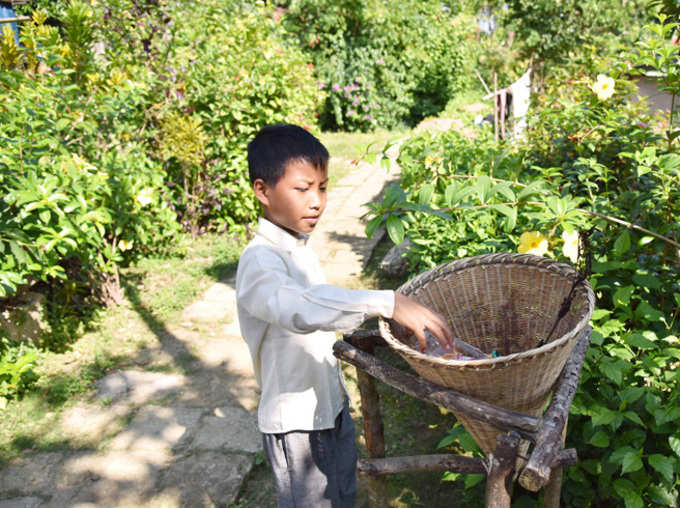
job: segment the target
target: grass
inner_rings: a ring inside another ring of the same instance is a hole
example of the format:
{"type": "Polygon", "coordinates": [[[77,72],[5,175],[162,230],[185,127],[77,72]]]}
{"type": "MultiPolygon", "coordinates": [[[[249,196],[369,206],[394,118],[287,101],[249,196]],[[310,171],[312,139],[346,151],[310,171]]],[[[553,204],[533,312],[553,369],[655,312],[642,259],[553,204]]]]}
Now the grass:
{"type": "MultiPolygon", "coordinates": [[[[65,436],[59,426],[59,418],[63,411],[80,402],[90,402],[89,397],[95,382],[114,369],[142,365],[148,370],[167,372],[183,372],[191,367],[192,359],[158,354],[159,337],[170,327],[179,321],[180,311],[217,280],[233,275],[243,244],[241,240],[218,235],[206,235],[195,239],[185,238],[181,257],[144,259],[134,266],[121,271],[121,283],[125,289],[126,300],[124,304],[99,311],[85,333],[74,340],[65,350],[58,352],[42,351],[36,370],[39,378],[32,390],[21,400],[10,401],[5,409],[0,412],[0,462],[8,460],[26,451],[78,448],[84,443],[75,443],[65,436]]],[[[91,446],[95,446],[102,436],[92,436],[91,446]]]]}

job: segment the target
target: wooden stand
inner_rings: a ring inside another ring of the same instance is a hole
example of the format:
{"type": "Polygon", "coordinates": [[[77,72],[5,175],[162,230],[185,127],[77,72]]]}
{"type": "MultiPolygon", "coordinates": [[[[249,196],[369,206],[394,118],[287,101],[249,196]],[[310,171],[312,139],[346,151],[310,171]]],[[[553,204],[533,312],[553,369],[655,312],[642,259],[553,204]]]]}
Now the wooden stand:
{"type": "Polygon", "coordinates": [[[376,477],[383,475],[412,471],[443,470],[466,474],[479,473],[487,474],[486,508],[510,508],[510,495],[506,486],[516,475],[512,474],[515,468],[519,469],[519,483],[525,488],[534,492],[546,487],[545,508],[559,508],[563,467],[577,464],[577,455],[575,449],[563,449],[568,415],[577,388],[590,339],[591,328],[587,327],[578,338],[571,354],[556,383],[551,401],[542,418],[507,410],[473,398],[449,388],[440,386],[385,364],[374,356],[375,347],[387,346],[377,331],[360,330],[344,336],[345,341],[335,342],[333,355],[357,368],[364,432],[369,459],[359,460],[358,472],[376,477]],[[505,432],[498,436],[495,452],[484,458],[474,458],[448,454],[384,458],[385,448],[382,418],[379,409],[379,398],[375,383],[376,379],[417,398],[465,415],[493,426],[505,432]],[[520,439],[528,440],[535,445],[527,462],[518,459],[520,439]]]}

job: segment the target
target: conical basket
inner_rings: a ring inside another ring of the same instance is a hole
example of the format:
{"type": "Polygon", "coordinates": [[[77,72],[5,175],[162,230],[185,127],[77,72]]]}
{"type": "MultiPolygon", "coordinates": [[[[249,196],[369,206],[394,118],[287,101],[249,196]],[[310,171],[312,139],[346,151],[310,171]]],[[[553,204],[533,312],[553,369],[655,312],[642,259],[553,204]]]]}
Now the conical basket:
{"type": "MultiPolygon", "coordinates": [[[[421,353],[414,335],[407,336],[396,322],[381,319],[379,325],[381,335],[425,380],[442,385],[503,408],[537,416],[545,409],[551,390],[569,356],[578,336],[588,323],[594,309],[594,295],[589,282],[583,281],[576,286],[569,312],[560,320],[549,341],[538,348],[539,342],[547,337],[557,320],[560,307],[580,274],[570,266],[550,259],[527,254],[490,254],[454,261],[421,274],[401,286],[398,291],[439,312],[446,317],[455,336],[488,353],[496,350],[500,356],[488,359],[463,361],[446,359],[421,353]]],[[[500,430],[460,414],[455,414],[486,455],[495,449],[496,437],[500,430]]]]}

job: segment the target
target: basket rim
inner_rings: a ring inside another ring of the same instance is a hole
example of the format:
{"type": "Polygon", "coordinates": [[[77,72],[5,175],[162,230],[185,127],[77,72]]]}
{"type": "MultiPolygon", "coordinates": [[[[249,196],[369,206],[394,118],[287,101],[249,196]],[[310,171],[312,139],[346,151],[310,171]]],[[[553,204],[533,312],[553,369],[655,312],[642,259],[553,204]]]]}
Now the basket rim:
{"type": "MultiPolygon", "coordinates": [[[[393,349],[415,359],[437,365],[452,367],[486,367],[495,366],[499,364],[516,363],[526,359],[544,355],[557,348],[563,346],[578,335],[590,321],[595,305],[595,297],[591,285],[587,280],[583,280],[576,288],[581,291],[585,290],[585,297],[588,307],[579,321],[570,331],[543,346],[507,355],[487,359],[465,360],[446,359],[425,354],[410,347],[393,337],[387,319],[379,316],[379,329],[381,335],[393,349]]],[[[412,291],[423,287],[440,276],[453,273],[476,266],[501,264],[510,265],[527,265],[540,270],[545,270],[573,280],[580,276],[575,268],[565,263],[558,262],[552,259],[529,254],[503,253],[495,253],[463,258],[446,263],[422,273],[400,286],[396,291],[401,292],[407,290],[412,291]]]]}

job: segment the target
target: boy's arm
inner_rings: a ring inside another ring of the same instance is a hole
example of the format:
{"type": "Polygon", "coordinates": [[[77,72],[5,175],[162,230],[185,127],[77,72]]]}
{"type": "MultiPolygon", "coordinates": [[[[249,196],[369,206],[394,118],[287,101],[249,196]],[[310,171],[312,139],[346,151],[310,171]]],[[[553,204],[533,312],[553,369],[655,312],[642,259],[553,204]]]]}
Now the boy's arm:
{"type": "Polygon", "coordinates": [[[453,337],[446,321],[442,316],[404,295],[392,291],[352,290],[325,284],[305,287],[289,276],[284,262],[275,251],[267,248],[253,248],[239,263],[237,287],[237,299],[240,306],[259,319],[298,333],[310,333],[317,330],[338,331],[357,328],[369,317],[380,316],[393,319],[415,333],[420,346],[423,351],[426,343],[425,328],[433,333],[445,347],[453,346],[453,337]]]}
{"type": "Polygon", "coordinates": [[[253,247],[240,259],[237,277],[237,299],[239,306],[255,317],[264,321],[297,333],[310,333],[318,330],[333,331],[349,330],[356,328],[368,318],[379,315],[391,318],[394,311],[395,299],[393,291],[352,290],[326,284],[305,287],[290,276],[284,262],[273,249],[253,247]]]}

